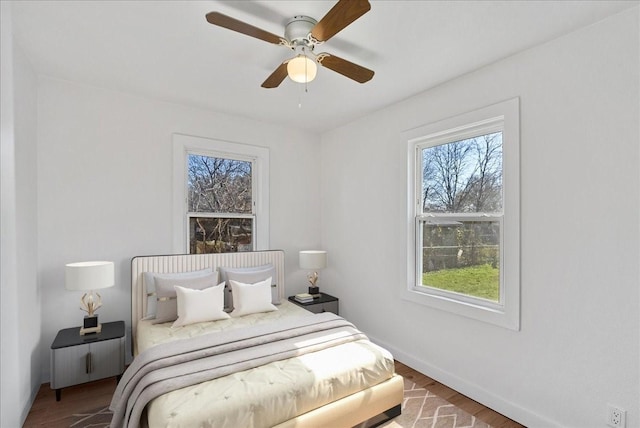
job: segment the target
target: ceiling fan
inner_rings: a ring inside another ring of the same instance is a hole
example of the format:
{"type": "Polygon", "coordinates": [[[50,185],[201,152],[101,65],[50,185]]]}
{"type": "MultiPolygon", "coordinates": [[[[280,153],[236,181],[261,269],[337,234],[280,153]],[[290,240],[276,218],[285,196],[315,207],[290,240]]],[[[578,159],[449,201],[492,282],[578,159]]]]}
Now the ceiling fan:
{"type": "Polygon", "coordinates": [[[374,71],[328,53],[314,54],[315,47],[325,42],[370,10],[369,0],[339,0],[327,14],[319,21],[307,16],[301,15],[295,16],[289,20],[285,27],[285,36],[281,37],[218,12],[211,12],[206,15],[207,22],[274,44],[280,45],[295,51],[296,55],[280,64],[270,76],[260,85],[265,88],[277,88],[287,76],[298,83],[306,83],[311,81],[316,77],[317,63],[360,83],[365,83],[373,77],[374,71]]]}

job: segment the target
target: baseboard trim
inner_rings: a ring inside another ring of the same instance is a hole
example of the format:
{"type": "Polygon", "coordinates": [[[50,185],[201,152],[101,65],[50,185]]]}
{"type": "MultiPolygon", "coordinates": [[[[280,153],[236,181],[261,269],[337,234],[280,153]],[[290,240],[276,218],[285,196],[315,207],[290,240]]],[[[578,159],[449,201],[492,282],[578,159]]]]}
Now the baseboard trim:
{"type": "Polygon", "coordinates": [[[34,389],[33,387],[31,393],[29,400],[25,404],[20,414],[21,426],[24,425],[24,424],[35,401],[36,397],[41,385],[37,384],[34,389]]]}
{"type": "Polygon", "coordinates": [[[561,425],[501,397],[496,395],[480,386],[469,382],[447,371],[428,363],[413,355],[403,351],[390,344],[381,341],[374,337],[367,335],[371,341],[385,348],[391,352],[395,359],[434,379],[443,384],[502,414],[526,426],[533,427],[560,427],[561,425]]]}

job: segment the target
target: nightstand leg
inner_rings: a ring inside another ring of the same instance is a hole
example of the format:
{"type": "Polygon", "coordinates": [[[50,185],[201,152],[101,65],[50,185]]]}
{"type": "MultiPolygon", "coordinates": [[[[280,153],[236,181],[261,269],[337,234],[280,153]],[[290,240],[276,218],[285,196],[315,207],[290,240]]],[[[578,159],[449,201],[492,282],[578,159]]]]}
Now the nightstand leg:
{"type": "Polygon", "coordinates": [[[55,392],[56,397],[56,401],[60,401],[61,399],[61,389],[56,389],[55,392]]]}

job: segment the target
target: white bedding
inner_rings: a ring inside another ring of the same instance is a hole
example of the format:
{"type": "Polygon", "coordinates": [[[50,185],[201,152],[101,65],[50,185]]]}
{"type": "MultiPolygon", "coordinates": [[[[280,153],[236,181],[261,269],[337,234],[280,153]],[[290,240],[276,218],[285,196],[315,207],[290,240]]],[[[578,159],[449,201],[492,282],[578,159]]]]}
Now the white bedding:
{"type": "MultiPolygon", "coordinates": [[[[261,367],[244,371],[165,394],[152,401],[146,409],[149,427],[269,427],[361,390],[377,384],[392,377],[394,373],[394,360],[389,352],[366,340],[360,340],[298,357],[271,363],[261,367]]],[[[290,317],[313,316],[315,315],[287,301],[283,301],[277,311],[250,315],[238,318],[202,323],[171,329],[171,323],[154,325],[147,321],[139,321],[137,331],[137,344],[140,351],[164,342],[215,332],[231,330],[290,317]]]]}
{"type": "Polygon", "coordinates": [[[209,333],[232,330],[279,320],[291,317],[310,316],[314,314],[288,301],[284,301],[276,307],[279,309],[276,311],[252,314],[236,318],[192,324],[176,328],[171,328],[172,322],[161,324],[152,324],[153,320],[139,320],[137,328],[137,354],[153,346],[163,343],[179,339],[188,338],[209,333]]]}

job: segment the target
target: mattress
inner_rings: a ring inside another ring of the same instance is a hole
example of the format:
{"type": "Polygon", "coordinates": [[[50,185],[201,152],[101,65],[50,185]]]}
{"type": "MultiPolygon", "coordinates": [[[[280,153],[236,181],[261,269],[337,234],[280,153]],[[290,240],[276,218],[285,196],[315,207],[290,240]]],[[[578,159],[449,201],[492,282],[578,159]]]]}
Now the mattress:
{"type": "MultiPolygon", "coordinates": [[[[147,408],[147,423],[151,427],[269,427],[296,417],[319,407],[390,379],[394,374],[394,360],[389,352],[367,340],[359,340],[309,354],[270,363],[260,367],[240,372],[164,394],[151,402],[147,408]]],[[[285,319],[289,317],[313,316],[315,315],[285,300],[276,311],[212,322],[195,324],[179,328],[171,328],[171,323],[154,325],[149,321],[140,321],[137,330],[138,347],[140,351],[165,342],[285,319]]]]}

